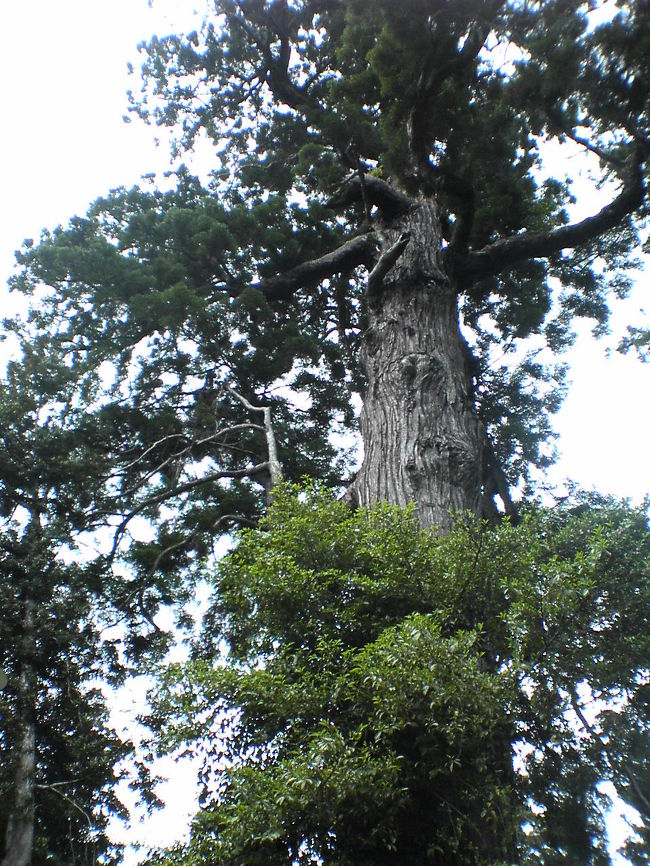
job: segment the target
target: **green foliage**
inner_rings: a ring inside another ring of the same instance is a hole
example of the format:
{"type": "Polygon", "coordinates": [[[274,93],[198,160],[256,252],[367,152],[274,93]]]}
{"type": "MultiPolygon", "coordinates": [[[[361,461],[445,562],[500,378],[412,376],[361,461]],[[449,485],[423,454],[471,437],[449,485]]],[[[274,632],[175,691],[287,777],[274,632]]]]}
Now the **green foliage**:
{"type": "Polygon", "coordinates": [[[494,529],[461,519],[446,537],[419,530],[410,513],[387,507],[352,512],[321,490],[282,487],[259,531],[245,531],[215,574],[214,599],[192,661],[166,670],[155,702],[159,749],[172,750],[181,745],[204,758],[202,805],[187,846],[157,856],[152,862],[233,864],[352,863],[608,863],[598,782],[607,776],[648,819],[642,797],[648,770],[646,731],[650,537],[644,512],[601,500],[559,510],[531,509],[516,526],[506,521],[494,529]]]}
{"type": "Polygon", "coordinates": [[[102,640],[101,632],[110,604],[112,577],[100,559],[83,555],[82,536],[100,524],[105,512],[105,454],[93,434],[91,417],[79,401],[75,371],[60,362],[53,351],[41,356],[38,345],[25,345],[22,359],[11,363],[0,385],[0,426],[2,433],[0,464],[0,667],[8,681],[0,696],[0,838],[5,842],[7,823],[16,817],[14,793],[23,785],[29,785],[34,804],[34,863],[74,863],[118,862],[120,852],[106,834],[110,814],[124,814],[114,790],[119,765],[132,751],[109,726],[107,705],[98,685],[103,681],[119,682],[126,674],[114,647],[102,640]],[[26,780],[19,760],[20,746],[28,726],[34,726],[34,779],[26,780]]]}

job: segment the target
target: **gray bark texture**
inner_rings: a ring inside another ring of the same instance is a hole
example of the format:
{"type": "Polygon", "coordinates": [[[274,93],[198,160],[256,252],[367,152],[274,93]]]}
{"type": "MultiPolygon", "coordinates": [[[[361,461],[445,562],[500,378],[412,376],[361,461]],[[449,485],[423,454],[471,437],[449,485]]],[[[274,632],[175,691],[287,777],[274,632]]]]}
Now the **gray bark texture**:
{"type": "Polygon", "coordinates": [[[386,254],[400,246],[400,255],[377,287],[369,283],[368,325],[361,357],[368,384],[360,420],[365,454],[351,497],[362,507],[383,501],[403,507],[414,502],[419,524],[445,531],[450,527],[454,511],[480,513],[484,472],[485,432],[475,412],[469,350],[460,330],[456,289],[445,269],[436,203],[430,200],[418,202],[382,233],[382,249],[386,254]]]}
{"type": "Polygon", "coordinates": [[[23,668],[19,676],[18,705],[20,716],[21,735],[16,752],[16,759],[14,781],[14,797],[7,824],[5,842],[5,854],[1,866],[30,866],[33,852],[35,807],[34,796],[34,776],[36,764],[36,737],[34,704],[35,698],[35,677],[31,660],[35,641],[33,601],[27,600],[25,611],[24,632],[22,642],[23,668]]]}
{"type": "Polygon", "coordinates": [[[8,821],[6,835],[6,852],[1,866],[29,866],[32,856],[34,829],[34,802],[33,779],[35,764],[35,724],[31,721],[23,724],[22,736],[18,751],[13,808],[8,821]]]}

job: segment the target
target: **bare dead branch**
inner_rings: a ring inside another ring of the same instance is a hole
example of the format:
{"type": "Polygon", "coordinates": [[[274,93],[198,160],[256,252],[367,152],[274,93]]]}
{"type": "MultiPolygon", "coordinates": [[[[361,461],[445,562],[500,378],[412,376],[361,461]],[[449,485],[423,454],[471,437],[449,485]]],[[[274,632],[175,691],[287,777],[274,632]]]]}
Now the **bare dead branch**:
{"type": "Polygon", "coordinates": [[[281,464],[279,460],[276,441],[272,423],[271,410],[270,406],[255,406],[235,390],[233,386],[229,386],[228,389],[232,395],[251,411],[262,412],[264,417],[264,427],[267,445],[268,455],[268,465],[270,476],[270,488],[272,489],[282,476],[281,464]]]}

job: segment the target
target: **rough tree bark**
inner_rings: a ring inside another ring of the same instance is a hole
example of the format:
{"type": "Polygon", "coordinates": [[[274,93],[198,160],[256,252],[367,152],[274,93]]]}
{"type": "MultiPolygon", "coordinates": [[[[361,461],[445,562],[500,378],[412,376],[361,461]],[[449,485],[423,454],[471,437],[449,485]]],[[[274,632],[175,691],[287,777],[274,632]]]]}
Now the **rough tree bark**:
{"type": "Polygon", "coordinates": [[[368,383],[361,416],[361,430],[364,446],[363,464],[353,486],[353,495],[361,506],[383,501],[403,507],[414,502],[420,525],[449,529],[453,511],[480,512],[486,434],[475,412],[468,347],[460,331],[456,290],[445,266],[438,209],[434,200],[418,201],[383,233],[384,248],[391,251],[402,237],[405,246],[394,266],[375,288],[371,271],[368,296],[368,323],[361,359],[368,383]]]}
{"type": "Polygon", "coordinates": [[[370,232],[356,236],[331,253],[256,285],[271,300],[289,299],[297,289],[314,284],[325,276],[361,265],[369,270],[367,289],[368,322],[360,358],[368,381],[360,422],[364,449],[363,464],[345,498],[353,506],[386,502],[403,507],[414,502],[420,525],[448,530],[454,513],[469,511],[479,515],[486,510],[486,472],[489,444],[475,408],[469,348],[459,328],[458,289],[449,270],[450,257],[445,254],[439,210],[434,198],[411,199],[384,181],[366,175],[362,182],[354,177],[329,204],[343,206],[363,197],[366,209],[377,206],[381,214],[370,232]]]}

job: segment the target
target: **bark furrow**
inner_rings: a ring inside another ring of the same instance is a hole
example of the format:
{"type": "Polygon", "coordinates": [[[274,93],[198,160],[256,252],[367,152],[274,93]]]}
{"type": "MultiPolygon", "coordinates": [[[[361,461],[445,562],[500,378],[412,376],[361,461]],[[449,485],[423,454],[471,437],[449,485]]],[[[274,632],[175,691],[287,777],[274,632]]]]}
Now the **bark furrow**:
{"type": "Polygon", "coordinates": [[[411,237],[402,255],[386,277],[378,295],[369,298],[369,323],[361,356],[368,382],[361,418],[361,429],[364,445],[364,461],[355,483],[357,499],[362,506],[384,501],[400,506],[415,503],[420,524],[446,530],[451,522],[451,513],[470,510],[477,514],[480,509],[485,434],[474,408],[472,381],[467,362],[467,347],[459,327],[456,291],[444,269],[439,219],[434,202],[423,202],[385,231],[385,246],[393,245],[405,231],[411,237]]]}

